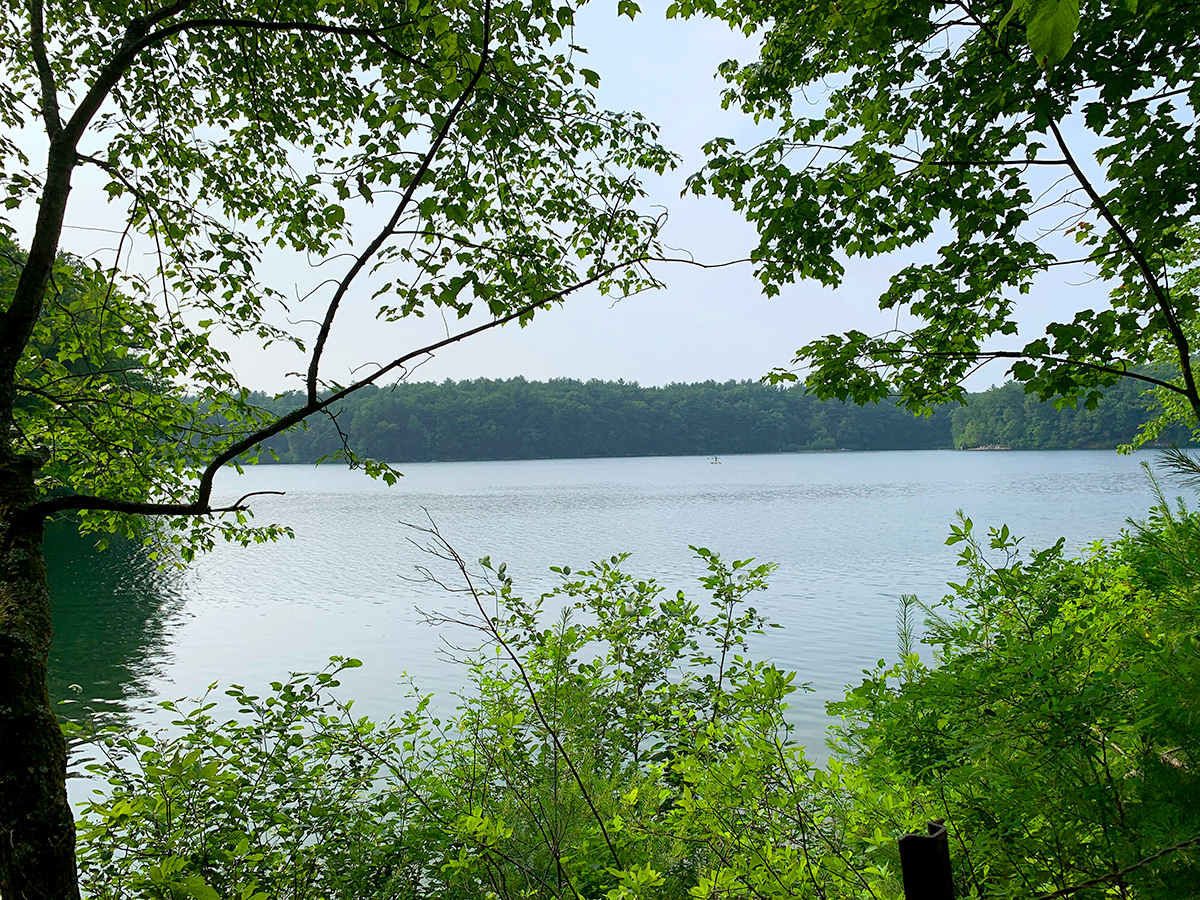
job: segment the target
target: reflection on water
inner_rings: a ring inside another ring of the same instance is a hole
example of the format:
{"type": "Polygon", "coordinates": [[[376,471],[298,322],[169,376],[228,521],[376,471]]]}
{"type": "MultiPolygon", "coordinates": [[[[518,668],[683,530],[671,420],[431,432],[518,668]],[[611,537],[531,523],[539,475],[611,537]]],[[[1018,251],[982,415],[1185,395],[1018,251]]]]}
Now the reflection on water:
{"type": "Polygon", "coordinates": [[[159,571],[139,543],[115,538],[104,552],[95,548],[96,536],[81,537],[70,519],[47,523],[44,548],[54,616],[54,637],[49,660],[49,685],[53,703],[69,702],[59,710],[71,718],[79,718],[79,709],[92,709],[98,712],[120,712],[137,706],[137,699],[150,696],[149,679],[161,673],[169,661],[169,634],[181,602],[175,573],[159,571]]]}

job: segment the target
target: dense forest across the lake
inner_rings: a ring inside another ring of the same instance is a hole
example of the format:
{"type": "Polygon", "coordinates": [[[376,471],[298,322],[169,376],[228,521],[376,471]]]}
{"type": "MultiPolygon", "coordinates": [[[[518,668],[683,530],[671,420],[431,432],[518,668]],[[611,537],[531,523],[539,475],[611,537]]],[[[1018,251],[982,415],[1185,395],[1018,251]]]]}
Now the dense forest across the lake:
{"type": "MultiPolygon", "coordinates": [[[[820,450],[874,450],[1000,447],[1015,449],[1107,449],[1131,441],[1147,415],[1147,399],[1132,380],[1117,384],[1094,410],[1055,407],[1023,392],[1015,382],[970,395],[966,405],[943,409],[924,419],[888,403],[864,407],[815,399],[800,388],[781,388],[755,381],[709,382],[649,387],[622,381],[554,379],[545,383],[517,379],[403,383],[380,389],[369,388],[348,399],[331,418],[318,418],[305,430],[295,430],[267,442],[281,462],[308,463],[340,450],[344,441],[357,453],[389,462],[680,455],[713,455],[820,450]]],[[[295,395],[257,397],[259,403],[279,413],[297,404],[295,395]]],[[[1186,443],[1188,434],[1180,428],[1163,436],[1165,442],[1186,443]]]]}

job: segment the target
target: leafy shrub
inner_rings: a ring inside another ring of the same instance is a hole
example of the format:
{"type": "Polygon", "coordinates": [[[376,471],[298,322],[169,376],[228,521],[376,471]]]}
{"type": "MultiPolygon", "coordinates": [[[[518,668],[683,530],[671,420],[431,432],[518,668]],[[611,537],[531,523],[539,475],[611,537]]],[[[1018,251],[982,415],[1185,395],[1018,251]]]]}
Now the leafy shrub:
{"type": "Polygon", "coordinates": [[[962,547],[959,563],[967,577],[931,612],[926,638],[938,663],[931,667],[912,654],[871,674],[830,710],[845,717],[836,739],[842,755],[876,791],[891,788],[904,801],[896,821],[915,830],[919,819],[945,817],[951,827],[958,885],[976,896],[1035,897],[1097,881],[1095,888],[1076,896],[1193,897],[1200,877],[1191,842],[1200,835],[1200,781],[1197,777],[1200,700],[1196,635],[1178,631],[1177,596],[1164,585],[1178,575],[1179,552],[1189,556],[1200,532],[1200,519],[1185,515],[1166,530],[1160,506],[1148,526],[1110,548],[1097,543],[1082,559],[1066,558],[1062,542],[1024,558],[1007,528],[991,531],[985,548],[965,518],[948,540],[962,547]],[[1180,850],[1152,859],[1161,849],[1180,846],[1180,850]]]}
{"type": "MultiPolygon", "coordinates": [[[[216,722],[213,699],[163,705],[178,716],[170,732],[127,734],[115,729],[90,736],[101,757],[87,767],[110,787],[84,810],[79,825],[80,865],[85,888],[95,898],[281,898],[617,896],[653,889],[684,897],[699,863],[688,843],[655,826],[678,792],[677,761],[691,751],[697,730],[735,717],[757,701],[748,685],[767,676],[790,685],[790,677],[740,655],[763,618],[743,601],[763,586],[772,566],[725,560],[701,548],[713,610],[707,617],[681,593],[667,597],[660,585],[623,574],[618,556],[576,574],[563,567],[560,588],[531,602],[518,596],[504,568],[484,563],[485,588],[479,591],[465,564],[460,572],[476,610],[468,621],[482,632],[485,650],[470,664],[470,690],[446,724],[430,711],[429,698],[416,698],[414,710],[380,725],[360,717],[331,694],[338,672],[359,662],[340,658],[324,673],[295,675],[262,698],[237,685],[226,691],[240,706],[238,719],[216,722]]],[[[436,552],[462,563],[432,532],[436,552]]]]}
{"type": "Polygon", "coordinates": [[[935,818],[946,818],[960,896],[1184,899],[1200,885],[1200,655],[1194,597],[1200,516],[1160,504],[1134,534],[1071,559],[1062,544],[1026,555],[1006,527],[982,540],[964,518],[947,541],[959,546],[963,578],[941,602],[929,605],[923,660],[910,629],[914,599],[905,599],[900,659],[872,671],[829,710],[842,719],[830,734],[834,755],[825,770],[808,763],[784,719],[795,675],[745,657],[748,641],[766,622],[745,600],[764,586],[772,566],[734,561],[699,548],[711,610],[623,572],[621,556],[578,573],[562,567],[558,588],[532,601],[520,597],[502,565],[474,574],[434,530],[430,549],[457,570],[469,610],[446,618],[478,629],[483,650],[470,661],[470,687],[445,723],[419,695],[410,713],[375,725],[329,694],[346,659],[322,674],[294,676],[262,698],[231,687],[241,718],[217,723],[210,699],[179,713],[172,733],[95,735],[103,759],[90,766],[111,788],[87,808],[80,823],[81,871],[95,898],[558,898],[574,900],[783,900],[903,896],[896,840],[935,818]]]}

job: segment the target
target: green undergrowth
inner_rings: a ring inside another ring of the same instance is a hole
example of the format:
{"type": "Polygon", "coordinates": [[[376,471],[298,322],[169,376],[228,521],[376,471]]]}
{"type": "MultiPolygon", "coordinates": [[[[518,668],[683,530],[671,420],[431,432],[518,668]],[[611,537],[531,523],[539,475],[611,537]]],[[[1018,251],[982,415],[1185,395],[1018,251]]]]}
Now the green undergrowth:
{"type": "Polygon", "coordinates": [[[218,720],[214,700],[165,705],[177,718],[170,732],[72,734],[92,743],[92,774],[108,783],[79,819],[79,861],[86,892],[95,898],[409,898],[531,900],[903,897],[896,839],[938,817],[947,819],[957,893],[972,897],[1181,898],[1197,896],[1200,879],[1200,579],[1200,515],[1159,502],[1145,524],[1118,541],[1071,556],[1062,545],[1027,553],[1005,527],[982,537],[964,517],[948,539],[960,549],[961,582],[939,603],[904,600],[900,653],[830,706],[832,759],[824,769],[810,763],[792,737],[783,713],[799,686],[792,674],[747,656],[752,635],[767,624],[748,599],[765,586],[772,567],[699,550],[706,605],[626,574],[619,556],[577,572],[562,568],[559,588],[534,600],[523,599],[502,566],[473,573],[435,532],[429,540],[462,581],[468,614],[451,617],[478,628],[482,644],[456,712],[439,719],[426,698],[414,697],[411,712],[375,723],[335,696],[339,672],[359,663],[339,658],[323,673],[296,675],[261,694],[228,688],[241,711],[235,721],[218,720]],[[927,622],[920,656],[912,624],[923,611],[927,622]]]}

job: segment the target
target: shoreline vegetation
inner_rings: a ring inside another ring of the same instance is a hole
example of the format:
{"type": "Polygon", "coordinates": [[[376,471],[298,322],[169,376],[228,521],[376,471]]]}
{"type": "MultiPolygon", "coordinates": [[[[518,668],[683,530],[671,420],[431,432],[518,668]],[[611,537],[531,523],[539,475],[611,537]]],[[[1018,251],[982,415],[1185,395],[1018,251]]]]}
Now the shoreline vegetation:
{"type": "Polygon", "coordinates": [[[1063,543],[1028,551],[1006,526],[981,533],[964,516],[950,531],[966,578],[941,601],[900,598],[896,652],[830,705],[829,764],[817,767],[798,743],[784,713],[803,690],[793,672],[753,658],[750,639],[771,624],[750,603],[775,566],[695,547],[702,591],[674,593],[626,571],[627,556],[613,556],[579,572],[560,566],[558,588],[526,599],[503,565],[469,566],[434,528],[418,530],[435,578],[460,594],[464,610],[435,623],[475,635],[479,653],[463,656],[469,683],[454,713],[441,719],[416,687],[413,710],[373,721],[333,694],[340,672],[361,662],[336,656],[325,671],[294,675],[254,694],[238,684],[224,689],[241,711],[236,719],[218,720],[213,697],[161,705],[174,716],[171,732],[66,724],[90,774],[109,786],[86,803],[78,821],[80,874],[87,896],[102,900],[141,898],[335,900],[810,900],[854,896],[899,900],[904,893],[897,839],[937,817],[950,828],[953,879],[959,896],[1008,898],[1111,897],[1190,899],[1200,874],[1200,779],[1197,772],[1200,667],[1194,562],[1200,543],[1200,515],[1169,505],[1161,491],[1148,519],[1116,541],[1069,555],[1063,543]],[[920,639],[937,655],[933,666],[916,651],[920,639]]]}
{"type": "MultiPolygon", "coordinates": [[[[1092,411],[1040,401],[1013,382],[968,395],[968,403],[940,409],[925,419],[886,402],[871,406],[819,400],[798,387],[786,388],[753,381],[706,382],[643,388],[635,382],[559,379],[541,382],[516,379],[406,383],[358,392],[327,416],[266,441],[258,462],[314,463],[349,446],[366,457],[395,463],[445,461],[697,455],[704,456],[805,451],[966,449],[989,450],[1114,449],[1134,440],[1153,400],[1130,380],[1116,385],[1092,411]]],[[[296,395],[252,394],[251,403],[278,415],[297,405],[296,395]]],[[[1161,434],[1157,445],[1190,444],[1188,430],[1178,426],[1161,434]]]]}

